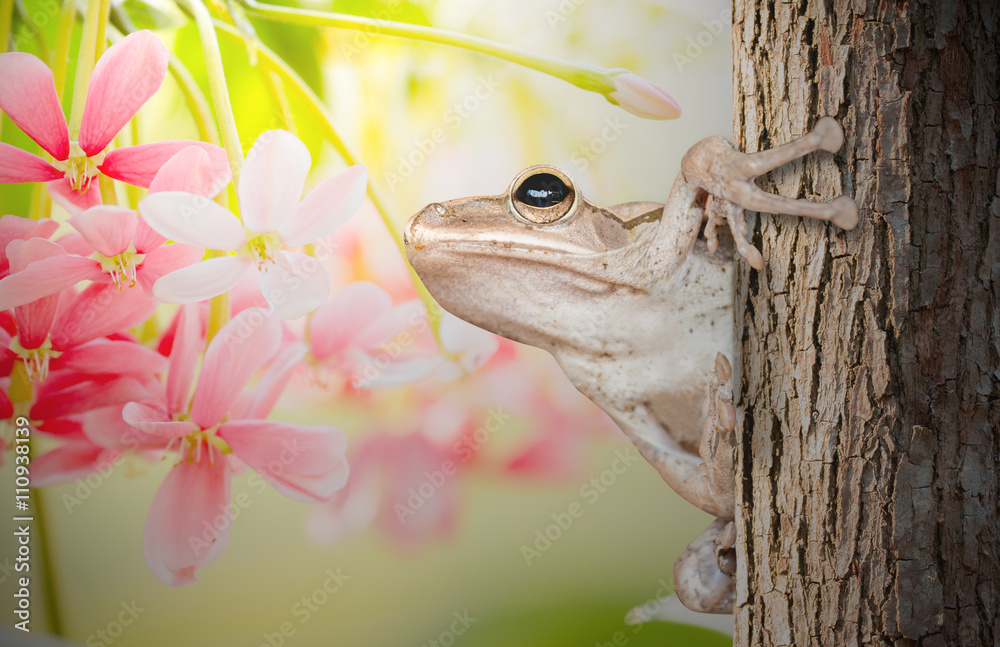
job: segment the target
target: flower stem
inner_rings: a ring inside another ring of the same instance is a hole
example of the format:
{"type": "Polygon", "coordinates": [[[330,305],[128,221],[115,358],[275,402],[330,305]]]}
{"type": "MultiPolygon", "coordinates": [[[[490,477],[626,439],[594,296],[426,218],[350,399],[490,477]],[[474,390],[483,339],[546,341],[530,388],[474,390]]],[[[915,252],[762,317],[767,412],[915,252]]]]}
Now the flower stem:
{"type": "Polygon", "coordinates": [[[69,123],[70,139],[78,139],[90,78],[96,61],[98,36],[104,34],[103,26],[107,21],[107,11],[111,4],[102,0],[88,0],[84,16],[83,31],[78,52],[76,72],[69,123]]]}
{"type": "Polygon", "coordinates": [[[0,53],[6,53],[8,45],[8,39],[11,29],[14,5],[14,0],[0,0],[0,53]]]}
{"type": "Polygon", "coordinates": [[[274,21],[301,25],[330,27],[404,38],[453,46],[508,61],[545,73],[573,84],[580,88],[607,96],[616,89],[610,76],[621,71],[549,57],[483,38],[431,27],[344,14],[263,4],[253,0],[241,0],[251,14],[274,21]]]}
{"type": "MultiPolygon", "coordinates": [[[[229,304],[228,293],[223,293],[210,299],[210,306],[209,317],[206,335],[206,347],[218,332],[229,320],[229,304]]],[[[210,257],[223,256],[225,252],[220,253],[211,253],[210,257]]]]}
{"type": "Polygon", "coordinates": [[[95,61],[101,57],[106,49],[107,43],[107,33],[108,19],[110,8],[110,0],[101,0],[101,7],[100,9],[102,18],[98,24],[98,28],[97,37],[95,45],[95,61]]]}
{"type": "Polygon", "coordinates": [[[61,11],[57,32],[55,46],[51,63],[57,96],[62,100],[64,94],[69,51],[71,42],[72,33],[76,18],[76,0],[64,0],[61,11]]]}
{"type": "MultiPolygon", "coordinates": [[[[333,123],[333,119],[320,99],[298,75],[288,65],[266,46],[258,45],[258,52],[262,66],[275,72],[283,81],[286,88],[297,95],[325,132],[327,138],[347,165],[358,164],[359,157],[341,137],[333,123]]],[[[370,179],[367,188],[368,195],[401,253],[405,257],[405,251],[400,230],[391,217],[386,201],[375,182],[370,179]]],[[[424,303],[434,332],[437,333],[440,316],[439,308],[413,269],[407,265],[419,296],[424,303]]],[[[243,35],[236,29],[224,23],[216,21],[216,26],[221,32],[235,39],[244,39],[243,35]]]]}
{"type": "MultiPolygon", "coordinates": [[[[10,34],[12,22],[14,4],[13,0],[0,0],[0,53],[6,53],[8,45],[8,39],[10,34]]],[[[3,120],[2,115],[0,115],[0,130],[2,130],[2,124],[3,120]]]]}
{"type": "Polygon", "coordinates": [[[210,107],[206,98],[190,72],[179,58],[171,52],[170,57],[169,69],[186,101],[190,113],[194,121],[201,140],[214,144],[219,144],[218,130],[214,126],[210,107]]]}
{"type": "Polygon", "coordinates": [[[243,162],[243,154],[229,96],[219,44],[211,15],[201,0],[179,0],[179,4],[193,16],[198,30],[205,59],[209,85],[222,137],[223,145],[229,158],[234,186],[238,186],[240,169],[243,162]]]}
{"type": "Polygon", "coordinates": [[[48,624],[52,634],[59,636],[63,635],[60,606],[50,536],[46,514],[46,508],[42,492],[32,487],[31,491],[34,521],[33,538],[37,540],[40,560],[42,564],[42,578],[45,590],[45,606],[48,618],[48,624]]]}

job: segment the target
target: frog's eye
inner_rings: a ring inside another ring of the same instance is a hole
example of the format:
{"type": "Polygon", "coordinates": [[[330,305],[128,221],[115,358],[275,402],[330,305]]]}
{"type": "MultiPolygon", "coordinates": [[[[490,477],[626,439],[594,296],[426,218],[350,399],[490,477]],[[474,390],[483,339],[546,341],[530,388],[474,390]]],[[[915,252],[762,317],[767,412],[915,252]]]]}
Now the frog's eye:
{"type": "Polygon", "coordinates": [[[510,200],[517,214],[526,221],[536,224],[551,224],[564,220],[574,213],[579,202],[579,198],[570,179],[556,168],[535,166],[524,171],[511,183],[510,200]]]}

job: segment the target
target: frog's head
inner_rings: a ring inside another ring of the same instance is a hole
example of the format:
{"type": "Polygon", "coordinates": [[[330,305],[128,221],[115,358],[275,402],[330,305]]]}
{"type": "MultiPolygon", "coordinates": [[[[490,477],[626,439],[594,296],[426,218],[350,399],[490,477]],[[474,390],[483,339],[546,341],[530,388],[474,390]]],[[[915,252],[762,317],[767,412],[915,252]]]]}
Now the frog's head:
{"type": "Polygon", "coordinates": [[[502,195],[454,200],[427,206],[409,221],[403,233],[408,259],[433,296],[446,310],[476,325],[506,337],[552,350],[569,346],[606,353],[616,340],[632,342],[640,332],[629,328],[648,325],[649,300],[659,297],[650,289],[674,264],[657,261],[657,247],[691,249],[697,230],[684,242],[674,234],[669,242],[656,235],[665,205],[651,202],[633,202],[606,209],[588,202],[565,173],[553,167],[534,166],[520,173],[502,195]]]}

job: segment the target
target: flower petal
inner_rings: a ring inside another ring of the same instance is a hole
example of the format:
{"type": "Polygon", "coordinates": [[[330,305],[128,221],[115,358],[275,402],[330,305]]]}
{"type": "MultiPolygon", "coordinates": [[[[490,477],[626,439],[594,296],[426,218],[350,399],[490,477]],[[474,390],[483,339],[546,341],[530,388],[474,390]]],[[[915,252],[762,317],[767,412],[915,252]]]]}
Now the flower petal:
{"type": "Polygon", "coordinates": [[[330,426],[307,427],[266,421],[233,421],[220,424],[218,435],[232,448],[234,454],[253,468],[280,492],[291,499],[309,503],[329,502],[347,482],[348,467],[345,455],[347,440],[342,432],[330,426]]]}
{"type": "Polygon", "coordinates": [[[39,390],[38,400],[31,409],[31,417],[38,420],[58,418],[126,402],[146,400],[154,397],[159,382],[154,378],[135,376],[80,376],[72,384],[56,384],[51,375],[39,390]],[[59,388],[49,387],[51,382],[59,388]]]}
{"type": "Polygon", "coordinates": [[[83,431],[86,438],[96,444],[109,449],[117,449],[125,451],[139,451],[162,450],[167,446],[167,440],[160,436],[145,433],[129,424],[123,419],[123,409],[125,405],[118,404],[113,406],[92,410],[83,414],[83,431]]]}
{"type": "Polygon", "coordinates": [[[140,402],[128,402],[122,410],[122,419],[129,425],[144,433],[154,435],[169,440],[181,438],[196,430],[197,426],[189,421],[173,421],[166,410],[150,403],[140,402]]]}
{"type": "Polygon", "coordinates": [[[357,357],[352,370],[352,386],[359,389],[378,390],[396,388],[413,384],[428,376],[445,363],[445,359],[439,355],[426,356],[403,360],[384,359],[368,356],[358,353],[362,357],[357,357]]]}
{"type": "Polygon", "coordinates": [[[158,37],[147,29],[128,35],[106,50],[97,62],[92,73],[83,114],[79,140],[79,144],[86,155],[92,156],[102,151],[160,86],[166,74],[169,57],[166,49],[158,37]]]}
{"type": "Polygon", "coordinates": [[[102,196],[98,182],[91,182],[82,192],[73,189],[68,178],[48,182],[46,186],[54,202],[72,214],[79,213],[89,208],[102,204],[102,196]]]}
{"type": "Polygon", "coordinates": [[[123,456],[120,451],[110,450],[85,442],[68,442],[34,459],[31,464],[32,487],[43,487],[68,483],[88,476],[99,469],[106,470],[113,466],[123,456]]]}
{"type": "Polygon", "coordinates": [[[305,145],[292,133],[282,130],[269,130],[260,135],[249,152],[241,171],[238,189],[239,201],[245,226],[254,233],[267,233],[276,231],[290,214],[302,196],[306,178],[311,167],[311,158],[305,145]]]}
{"type": "Polygon", "coordinates": [[[176,270],[160,278],[153,284],[153,294],[161,301],[167,303],[193,303],[205,300],[226,292],[236,284],[251,268],[251,259],[230,256],[213,258],[176,270]]]}
{"type": "Polygon", "coordinates": [[[33,220],[29,218],[13,215],[0,216],[0,278],[9,272],[9,263],[5,253],[9,243],[14,240],[26,240],[30,238],[39,238],[48,239],[58,228],[58,223],[51,219],[33,220]]]}
{"type": "Polygon", "coordinates": [[[185,267],[195,264],[203,258],[205,252],[202,248],[180,243],[174,243],[157,247],[147,254],[137,269],[137,280],[150,295],[153,285],[163,276],[185,267]]]}
{"type": "Polygon", "coordinates": [[[139,325],[151,315],[158,305],[156,301],[147,297],[141,289],[135,288],[120,290],[113,284],[105,283],[94,283],[82,291],[58,316],[51,337],[55,348],[62,350],[139,325]]]}
{"type": "Polygon", "coordinates": [[[7,394],[7,389],[0,389],[0,419],[6,420],[12,417],[14,412],[12,403],[7,394]]]}
{"type": "Polygon", "coordinates": [[[472,372],[478,369],[495,354],[499,347],[499,343],[496,337],[491,333],[466,322],[448,313],[443,313],[440,326],[439,333],[442,345],[445,349],[460,356],[459,362],[466,371],[472,372]]]}
{"type": "Polygon", "coordinates": [[[382,505],[378,523],[383,532],[399,543],[410,546],[442,538],[454,532],[458,509],[458,490],[456,477],[446,477],[418,509],[410,506],[411,488],[419,487],[430,471],[439,470],[444,462],[453,456],[436,448],[423,434],[413,434],[398,438],[388,449],[385,470],[388,477],[385,500],[382,505]]]}
{"type": "Polygon", "coordinates": [[[196,462],[180,461],[169,473],[153,498],[144,528],[143,541],[143,553],[148,566],[155,576],[167,585],[176,587],[185,586],[195,581],[195,571],[214,561],[228,546],[233,518],[227,513],[230,497],[230,477],[227,461],[218,451],[203,447],[202,460],[196,462]],[[215,519],[221,515],[223,522],[216,524],[215,519]]]}
{"type": "Polygon", "coordinates": [[[275,314],[282,319],[296,319],[305,315],[319,307],[329,297],[330,287],[330,279],[327,270],[315,258],[303,254],[288,252],[280,252],[275,263],[267,264],[259,274],[262,293],[274,310],[275,314]]]}
{"type": "Polygon", "coordinates": [[[212,198],[223,190],[231,178],[228,159],[223,148],[207,143],[189,140],[173,140],[118,148],[108,152],[99,169],[105,175],[127,183],[148,188],[152,191],[187,191],[212,198]],[[199,158],[197,165],[191,165],[185,170],[184,166],[191,158],[183,158],[170,167],[167,163],[181,152],[190,148],[199,149],[207,155],[207,161],[199,158]],[[162,172],[163,176],[158,182],[155,177],[162,172]]]}
{"type": "Polygon", "coordinates": [[[136,213],[129,209],[116,206],[100,205],[70,217],[68,221],[84,238],[95,251],[107,257],[113,257],[127,250],[131,242],[137,223],[136,213]]]}
{"type": "Polygon", "coordinates": [[[235,251],[246,245],[247,240],[239,220],[233,213],[206,197],[184,192],[168,191],[149,194],[138,203],[139,212],[148,225],[159,234],[175,241],[217,250],[235,251]]]}
{"type": "Polygon", "coordinates": [[[296,368],[307,352],[307,347],[300,343],[293,343],[286,346],[271,363],[267,371],[252,392],[243,394],[246,398],[246,407],[235,407],[231,417],[235,419],[266,419],[269,415],[293,375],[296,368]]]}
{"type": "Polygon", "coordinates": [[[309,322],[311,350],[314,357],[319,360],[341,353],[374,321],[388,312],[392,304],[392,298],[384,289],[373,283],[365,281],[357,281],[348,285],[333,295],[331,299],[315,311],[309,322]]]}
{"type": "Polygon", "coordinates": [[[183,413],[187,411],[191,396],[191,387],[193,382],[197,360],[203,344],[200,316],[195,306],[186,305],[181,307],[178,315],[177,326],[170,354],[168,378],[166,388],[167,406],[170,414],[183,413]]]}
{"type": "Polygon", "coordinates": [[[69,139],[67,125],[56,91],[53,75],[48,66],[38,58],[28,53],[12,52],[0,55],[0,108],[30,137],[57,160],[66,160],[69,155],[69,139]]]}
{"type": "Polygon", "coordinates": [[[166,371],[168,364],[167,359],[155,351],[133,341],[99,339],[66,350],[57,360],[56,366],[90,374],[113,374],[122,375],[136,373],[160,373],[166,371]]]}
{"type": "MultiPolygon", "coordinates": [[[[88,258],[63,254],[39,260],[28,265],[24,270],[0,279],[0,311],[31,303],[45,297],[56,294],[73,286],[80,281],[97,279],[103,277],[103,272],[98,262],[88,258]]],[[[10,245],[16,245],[21,241],[13,241],[10,245]]]]}
{"type": "MultiPolygon", "coordinates": [[[[17,323],[19,344],[26,349],[35,349],[42,345],[48,337],[58,309],[59,295],[54,294],[13,309],[17,323]]],[[[19,273],[31,263],[43,259],[66,254],[60,246],[42,238],[31,238],[26,240],[13,240],[8,244],[6,253],[12,273],[19,273]]]]}
{"type": "Polygon", "coordinates": [[[279,321],[259,308],[250,308],[239,313],[220,329],[206,351],[191,407],[191,419],[202,428],[209,428],[219,423],[229,412],[240,393],[256,370],[277,351],[281,336],[281,326],[279,321]]]}
{"type": "Polygon", "coordinates": [[[628,72],[615,75],[612,79],[616,89],[606,96],[609,100],[631,113],[644,118],[662,120],[679,118],[682,111],[679,103],[660,86],[634,74],[628,72]]]}
{"type": "Polygon", "coordinates": [[[331,177],[318,185],[296,206],[289,217],[277,228],[284,243],[289,246],[300,246],[328,237],[340,229],[360,208],[364,199],[367,183],[367,171],[364,165],[355,165],[331,177]]]}
{"type": "Polygon", "coordinates": [[[57,169],[42,158],[14,146],[0,142],[0,184],[30,182],[48,182],[52,180],[57,180],[64,177],[64,172],[57,169]]]}

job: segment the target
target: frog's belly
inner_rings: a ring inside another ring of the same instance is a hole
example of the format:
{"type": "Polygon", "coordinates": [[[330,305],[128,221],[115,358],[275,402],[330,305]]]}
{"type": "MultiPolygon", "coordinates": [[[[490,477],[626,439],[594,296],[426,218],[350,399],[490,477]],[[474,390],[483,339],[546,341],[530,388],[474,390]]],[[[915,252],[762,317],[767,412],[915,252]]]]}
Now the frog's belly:
{"type": "Polygon", "coordinates": [[[705,419],[704,412],[707,393],[706,388],[700,388],[680,393],[663,392],[654,396],[650,402],[651,407],[656,418],[675,440],[687,449],[696,452],[704,429],[705,419]]]}

